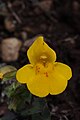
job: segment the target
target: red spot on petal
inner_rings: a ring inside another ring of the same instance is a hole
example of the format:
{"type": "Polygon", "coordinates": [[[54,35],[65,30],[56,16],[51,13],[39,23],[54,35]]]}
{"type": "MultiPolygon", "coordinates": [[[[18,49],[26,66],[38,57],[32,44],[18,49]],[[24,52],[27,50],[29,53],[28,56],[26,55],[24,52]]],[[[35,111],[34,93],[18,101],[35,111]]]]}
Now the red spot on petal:
{"type": "Polygon", "coordinates": [[[48,77],[48,73],[46,72],[44,73],[46,77],[48,77]]]}
{"type": "Polygon", "coordinates": [[[40,73],[38,72],[40,72],[40,67],[36,66],[36,72],[40,73]]]}

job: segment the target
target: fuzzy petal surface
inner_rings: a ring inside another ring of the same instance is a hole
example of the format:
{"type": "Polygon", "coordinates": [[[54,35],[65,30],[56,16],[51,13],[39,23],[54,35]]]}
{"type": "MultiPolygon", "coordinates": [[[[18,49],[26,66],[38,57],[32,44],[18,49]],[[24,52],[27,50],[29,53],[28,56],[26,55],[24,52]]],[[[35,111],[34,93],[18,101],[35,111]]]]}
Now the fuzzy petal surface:
{"type": "Polygon", "coordinates": [[[56,73],[61,75],[64,76],[67,80],[71,80],[70,79],[72,76],[72,72],[71,68],[67,65],[60,62],[55,62],[54,64],[54,68],[56,69],[54,69],[56,73]]]}
{"type": "Polygon", "coordinates": [[[37,96],[40,97],[44,97],[48,95],[49,93],[49,83],[48,79],[45,79],[47,78],[43,75],[39,75],[35,76],[35,77],[31,82],[30,80],[27,84],[27,86],[29,90],[32,94],[37,96]]]}
{"type": "Polygon", "coordinates": [[[50,84],[50,94],[53,95],[57,95],[61,93],[66,89],[68,82],[66,79],[63,79],[65,78],[59,75],[53,74],[55,75],[51,75],[50,84]]]}
{"type": "Polygon", "coordinates": [[[16,79],[21,83],[26,83],[34,78],[34,73],[35,75],[33,68],[34,67],[30,64],[28,64],[24,66],[17,71],[16,75],[16,79]]]}
{"type": "Polygon", "coordinates": [[[27,53],[30,63],[34,65],[34,64],[45,61],[46,62],[54,62],[56,59],[56,55],[55,51],[50,48],[44,41],[42,36],[41,36],[37,38],[28,50],[27,53]]]}
{"type": "Polygon", "coordinates": [[[72,72],[70,67],[69,66],[59,62],[55,62],[53,66],[55,66],[53,68],[53,72],[51,74],[49,78],[50,80],[50,94],[55,95],[62,93],[66,88],[68,83],[68,81],[72,76],[72,72]]]}

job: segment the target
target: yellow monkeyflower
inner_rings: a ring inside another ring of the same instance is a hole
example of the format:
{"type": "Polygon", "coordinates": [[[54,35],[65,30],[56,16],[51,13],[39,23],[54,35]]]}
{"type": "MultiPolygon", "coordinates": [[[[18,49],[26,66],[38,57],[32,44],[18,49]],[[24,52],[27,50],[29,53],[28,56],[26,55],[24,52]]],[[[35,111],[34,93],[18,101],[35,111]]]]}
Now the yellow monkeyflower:
{"type": "Polygon", "coordinates": [[[17,72],[16,76],[17,80],[21,83],[26,83],[28,88],[31,93],[35,95],[40,97],[44,97],[48,95],[50,93],[52,95],[56,95],[61,93],[66,89],[68,82],[68,81],[72,76],[72,72],[70,67],[64,64],[59,62],[55,62],[56,60],[56,55],[55,51],[50,48],[44,41],[42,36],[41,36],[37,38],[28,50],[27,53],[28,58],[30,62],[31,63],[24,66],[20,69],[17,72]]]}
{"type": "Polygon", "coordinates": [[[0,79],[4,78],[3,77],[3,73],[0,72],[0,79]]]}

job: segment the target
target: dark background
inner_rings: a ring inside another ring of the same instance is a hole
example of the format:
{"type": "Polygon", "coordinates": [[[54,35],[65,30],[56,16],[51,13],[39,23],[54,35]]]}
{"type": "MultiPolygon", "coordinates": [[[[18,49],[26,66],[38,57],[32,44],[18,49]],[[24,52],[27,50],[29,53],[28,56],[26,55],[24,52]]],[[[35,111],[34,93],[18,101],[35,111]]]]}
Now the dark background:
{"type": "MultiPolygon", "coordinates": [[[[69,82],[67,89],[62,94],[55,96],[48,96],[49,102],[48,100],[49,104],[50,111],[52,111],[52,120],[80,120],[80,1],[78,0],[13,0],[0,0],[0,44],[6,38],[14,37],[18,38],[21,42],[22,46],[19,52],[19,56],[17,60],[13,61],[3,61],[2,57],[2,53],[0,56],[0,63],[1,65],[6,64],[12,65],[16,67],[17,68],[19,68],[29,62],[26,56],[26,50],[28,49],[29,45],[24,45],[25,41],[25,39],[29,41],[30,40],[32,41],[35,37],[39,35],[43,35],[45,39],[49,46],[55,50],[57,54],[57,61],[59,61],[67,64],[71,67],[73,72],[73,76],[69,82]],[[6,27],[7,22],[10,22],[10,26],[6,27]],[[13,27],[10,27],[12,23],[13,27]],[[64,117],[60,119],[60,116],[64,117]]],[[[0,112],[0,116],[3,116],[5,113],[6,115],[7,107],[6,103],[2,102],[1,101],[0,112]]]]}

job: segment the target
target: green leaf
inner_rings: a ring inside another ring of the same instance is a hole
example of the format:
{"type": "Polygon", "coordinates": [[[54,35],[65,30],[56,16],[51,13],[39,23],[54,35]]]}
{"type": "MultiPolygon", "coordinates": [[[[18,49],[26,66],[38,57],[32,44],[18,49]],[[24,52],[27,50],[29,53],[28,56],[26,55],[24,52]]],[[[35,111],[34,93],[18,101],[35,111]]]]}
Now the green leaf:
{"type": "Polygon", "coordinates": [[[26,103],[29,104],[30,104],[32,96],[28,90],[27,90],[25,86],[20,84],[21,83],[15,82],[13,83],[7,87],[5,89],[5,93],[7,96],[9,101],[8,102],[8,106],[9,104],[8,108],[11,110],[12,108],[15,112],[16,111],[20,112],[21,110],[26,108],[26,103]]]}
{"type": "Polygon", "coordinates": [[[15,101],[10,103],[9,102],[8,109],[16,111],[16,109],[17,105],[15,101]]]}
{"type": "Polygon", "coordinates": [[[46,105],[43,110],[42,112],[42,116],[43,120],[51,120],[50,112],[48,106],[46,105]]]}
{"type": "Polygon", "coordinates": [[[0,72],[4,74],[17,70],[14,66],[6,65],[8,66],[4,66],[0,68],[0,72]]]}
{"type": "Polygon", "coordinates": [[[4,91],[8,98],[10,97],[10,98],[16,94],[16,90],[21,84],[17,82],[13,82],[12,84],[7,86],[4,90],[4,91]]]}
{"type": "Polygon", "coordinates": [[[24,110],[22,114],[23,116],[36,114],[38,113],[41,113],[42,112],[45,105],[46,104],[44,100],[39,98],[34,98],[33,103],[32,101],[32,106],[28,109],[26,109],[25,112],[24,110]]]}
{"type": "MultiPolygon", "coordinates": [[[[32,120],[51,120],[50,112],[46,102],[44,104],[44,100],[39,99],[40,105],[41,106],[37,106],[41,108],[42,108],[40,113],[34,114],[32,114],[32,120]]],[[[36,107],[36,102],[35,105],[36,107]]]]}
{"type": "Polygon", "coordinates": [[[9,72],[4,74],[3,77],[3,81],[4,81],[11,80],[9,79],[15,78],[16,74],[16,69],[15,71],[9,72]]]}

